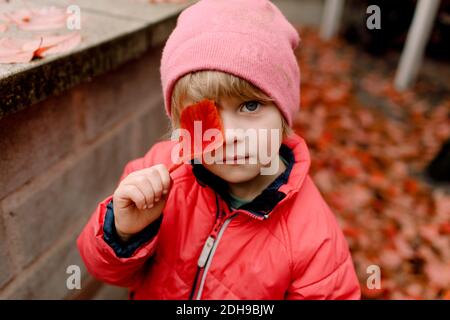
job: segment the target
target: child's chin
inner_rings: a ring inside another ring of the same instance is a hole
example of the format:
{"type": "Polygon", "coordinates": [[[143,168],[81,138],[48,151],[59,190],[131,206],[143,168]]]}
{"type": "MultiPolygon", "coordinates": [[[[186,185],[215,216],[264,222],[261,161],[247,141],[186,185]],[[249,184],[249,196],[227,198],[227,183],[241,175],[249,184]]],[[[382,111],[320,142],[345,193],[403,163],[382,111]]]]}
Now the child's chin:
{"type": "Polygon", "coordinates": [[[255,178],[260,172],[258,166],[240,165],[234,165],[230,166],[226,165],[223,168],[220,173],[220,177],[229,183],[241,183],[246,182],[255,178]]]}

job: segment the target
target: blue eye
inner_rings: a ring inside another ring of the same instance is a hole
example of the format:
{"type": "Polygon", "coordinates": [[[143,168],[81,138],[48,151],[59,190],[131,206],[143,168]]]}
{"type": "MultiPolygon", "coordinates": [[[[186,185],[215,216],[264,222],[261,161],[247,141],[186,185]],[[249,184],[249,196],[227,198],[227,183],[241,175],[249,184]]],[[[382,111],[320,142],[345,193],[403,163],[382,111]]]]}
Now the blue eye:
{"type": "Polygon", "coordinates": [[[260,103],[257,101],[248,101],[243,104],[241,108],[241,111],[248,112],[254,112],[258,110],[260,106],[260,103]]]}

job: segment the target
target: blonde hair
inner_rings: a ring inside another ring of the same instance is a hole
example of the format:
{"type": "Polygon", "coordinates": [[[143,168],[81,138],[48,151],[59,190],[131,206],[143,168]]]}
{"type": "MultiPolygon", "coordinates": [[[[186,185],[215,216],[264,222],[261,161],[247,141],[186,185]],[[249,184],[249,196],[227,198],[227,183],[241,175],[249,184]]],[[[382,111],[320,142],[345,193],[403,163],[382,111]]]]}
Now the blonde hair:
{"type": "MultiPolygon", "coordinates": [[[[184,105],[185,101],[189,100],[197,102],[206,99],[215,100],[220,97],[235,97],[241,100],[256,100],[262,103],[269,103],[275,101],[249,82],[245,80],[230,74],[224,72],[208,70],[204,70],[186,74],[178,80],[173,90],[171,100],[172,129],[179,128],[181,111],[184,105]]],[[[283,115],[282,116],[282,121],[283,137],[289,135],[292,131],[283,115]]]]}

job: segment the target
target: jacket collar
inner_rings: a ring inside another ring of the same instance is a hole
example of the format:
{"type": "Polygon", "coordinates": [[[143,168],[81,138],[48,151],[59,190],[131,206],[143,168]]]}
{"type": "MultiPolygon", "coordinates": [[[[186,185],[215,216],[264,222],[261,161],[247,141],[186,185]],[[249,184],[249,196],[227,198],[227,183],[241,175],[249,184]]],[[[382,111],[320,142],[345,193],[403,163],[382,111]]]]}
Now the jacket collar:
{"type": "MultiPolygon", "coordinates": [[[[268,218],[273,209],[290,193],[294,193],[298,191],[303,183],[304,179],[308,172],[310,164],[309,152],[303,138],[294,133],[285,138],[282,143],[280,149],[280,155],[284,157],[288,162],[286,170],[281,174],[251,202],[242,206],[237,210],[242,211],[253,217],[261,220],[268,218]]],[[[207,170],[202,164],[196,163],[191,160],[192,171],[196,178],[198,183],[203,187],[208,186],[225,201],[230,211],[230,197],[226,181],[207,170]]]]}

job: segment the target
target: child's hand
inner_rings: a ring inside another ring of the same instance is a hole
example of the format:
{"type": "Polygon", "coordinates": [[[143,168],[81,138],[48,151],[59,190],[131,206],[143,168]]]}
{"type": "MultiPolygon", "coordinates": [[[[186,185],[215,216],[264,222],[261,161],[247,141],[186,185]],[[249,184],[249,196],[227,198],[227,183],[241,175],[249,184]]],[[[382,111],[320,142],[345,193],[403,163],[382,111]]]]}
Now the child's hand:
{"type": "Polygon", "coordinates": [[[171,186],[171,178],[167,169],[162,163],[154,166],[133,172],[121,181],[113,196],[113,200],[115,223],[116,230],[121,239],[125,241],[135,234],[142,230],[160,216],[165,205],[171,186]]]}

